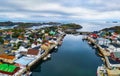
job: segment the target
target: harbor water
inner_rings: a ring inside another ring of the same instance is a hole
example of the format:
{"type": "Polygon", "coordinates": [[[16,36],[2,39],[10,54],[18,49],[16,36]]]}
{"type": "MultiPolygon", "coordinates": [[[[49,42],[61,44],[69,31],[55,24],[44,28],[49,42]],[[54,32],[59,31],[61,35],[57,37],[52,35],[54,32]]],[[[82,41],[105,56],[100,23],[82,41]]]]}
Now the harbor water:
{"type": "Polygon", "coordinates": [[[97,67],[101,65],[102,64],[102,60],[101,59],[97,54],[95,50],[96,49],[91,48],[91,46],[89,46],[87,42],[82,40],[82,36],[81,35],[77,36],[71,35],[66,35],[63,41],[63,42],[62,46],[59,47],[57,51],[53,52],[51,56],[51,59],[48,60],[41,63],[34,69],[33,70],[32,76],[96,76],[97,67]]]}

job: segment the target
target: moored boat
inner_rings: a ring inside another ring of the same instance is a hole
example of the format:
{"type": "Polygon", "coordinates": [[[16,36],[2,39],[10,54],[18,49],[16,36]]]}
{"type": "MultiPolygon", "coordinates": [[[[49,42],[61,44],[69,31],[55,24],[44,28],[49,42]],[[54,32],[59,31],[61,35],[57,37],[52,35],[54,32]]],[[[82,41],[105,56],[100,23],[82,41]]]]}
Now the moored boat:
{"type": "Polygon", "coordinates": [[[51,54],[48,54],[47,57],[50,58],[51,56],[51,54]]]}

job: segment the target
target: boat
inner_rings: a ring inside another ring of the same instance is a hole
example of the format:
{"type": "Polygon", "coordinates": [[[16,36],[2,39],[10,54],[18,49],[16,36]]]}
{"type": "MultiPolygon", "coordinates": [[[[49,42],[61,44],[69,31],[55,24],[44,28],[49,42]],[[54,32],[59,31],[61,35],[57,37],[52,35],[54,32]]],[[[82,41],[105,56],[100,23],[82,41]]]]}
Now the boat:
{"type": "Polygon", "coordinates": [[[93,46],[96,50],[97,46],[96,45],[93,46]]]}
{"type": "Polygon", "coordinates": [[[44,57],[43,60],[47,60],[47,57],[44,57]]]}
{"type": "Polygon", "coordinates": [[[89,42],[88,40],[88,44],[91,44],[90,40],[89,42]]]}
{"type": "Polygon", "coordinates": [[[49,54],[48,53],[47,58],[51,58],[51,54],[49,54]]]}
{"type": "Polygon", "coordinates": [[[59,48],[57,47],[59,46],[55,46],[55,49],[59,48]]]}

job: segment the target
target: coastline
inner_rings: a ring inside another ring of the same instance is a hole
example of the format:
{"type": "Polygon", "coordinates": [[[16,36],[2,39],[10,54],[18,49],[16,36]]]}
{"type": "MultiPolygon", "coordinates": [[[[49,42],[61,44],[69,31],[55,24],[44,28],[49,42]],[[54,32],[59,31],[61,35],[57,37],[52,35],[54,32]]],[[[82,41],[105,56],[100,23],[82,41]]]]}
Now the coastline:
{"type": "MultiPolygon", "coordinates": [[[[58,46],[59,42],[61,46],[61,42],[63,41],[61,41],[65,35],[65,33],[67,34],[71,34],[76,36],[81,35],[83,35],[88,36],[88,38],[87,38],[90,44],[92,43],[95,47],[96,48],[100,49],[101,55],[102,56],[106,59],[103,60],[105,60],[104,62],[109,59],[105,56],[108,55],[104,52],[102,51],[105,51],[101,49],[103,48],[101,47],[97,44],[95,42],[93,38],[92,40],[91,36],[90,38],[89,35],[96,32],[100,32],[102,31],[87,32],[81,32],[76,30],[81,29],[83,28],[79,25],[75,24],[71,23],[73,24],[64,24],[60,26],[54,26],[46,27],[38,29],[25,29],[27,28],[22,29],[20,26],[20,28],[18,27],[17,29],[13,29],[1,30],[1,33],[4,37],[4,32],[6,37],[7,36],[9,35],[11,40],[11,38],[14,38],[18,37],[18,39],[22,40],[23,39],[25,38],[23,37],[27,37],[27,33],[26,33],[27,31],[30,35],[31,33],[31,37],[29,36],[28,38],[32,38],[30,39],[34,38],[32,39],[36,38],[38,32],[39,34],[40,32],[41,37],[46,40],[48,36],[50,37],[51,38],[52,36],[53,40],[55,35],[56,40],[57,39],[54,45],[49,45],[47,44],[49,43],[45,44],[46,45],[50,48],[48,50],[47,48],[44,54],[39,54],[41,55],[36,56],[36,59],[31,61],[29,64],[25,65],[25,68],[21,68],[18,73],[15,73],[15,75],[21,75],[26,72],[32,73],[30,71],[32,67],[42,59],[43,60],[48,60],[46,59],[51,57],[49,53],[50,53],[50,51],[54,48],[58,48],[55,46],[58,46]],[[60,33],[57,35],[58,34],[54,34],[56,30],[60,33]],[[24,35],[20,36],[19,36],[20,34],[21,31],[24,35]],[[46,34],[45,31],[42,30],[46,30],[47,33],[50,33],[48,34],[46,34]],[[36,36],[33,35],[36,34],[36,36]],[[14,33],[16,34],[11,34],[14,33]],[[50,35],[51,33],[51,36],[49,36],[50,35]]],[[[107,63],[106,63],[108,67],[108,69],[111,69],[111,64],[109,64],[108,60],[107,63]]],[[[5,42],[5,39],[4,42],[5,45],[9,43],[7,42],[5,42]]],[[[0,59],[4,61],[2,62],[7,62],[3,60],[5,59],[3,58],[2,58],[0,59]]],[[[13,63],[14,59],[13,61],[10,61],[10,63],[13,63]]],[[[109,29],[105,30],[105,31],[109,31],[107,30],[109,29]]],[[[30,42],[34,43],[33,41],[30,42]]],[[[42,53],[42,50],[38,50],[41,51],[42,53]]],[[[23,54],[25,55],[27,54],[24,54],[24,51],[23,54]]],[[[31,47],[33,47],[32,44],[31,47]]],[[[18,48],[20,47],[18,46],[17,46],[18,48]]],[[[46,41],[44,42],[46,43],[46,41]]],[[[15,61],[14,63],[16,63],[15,61]]]]}

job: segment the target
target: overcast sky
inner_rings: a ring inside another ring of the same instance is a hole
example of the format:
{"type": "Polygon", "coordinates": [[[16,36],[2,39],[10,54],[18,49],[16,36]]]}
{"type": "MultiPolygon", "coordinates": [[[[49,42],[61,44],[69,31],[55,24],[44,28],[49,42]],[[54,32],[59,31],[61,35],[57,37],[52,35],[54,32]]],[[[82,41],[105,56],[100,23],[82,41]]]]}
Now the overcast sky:
{"type": "Polygon", "coordinates": [[[0,0],[0,20],[2,21],[6,20],[10,20],[19,21],[19,20],[26,21],[40,21],[49,20],[53,21],[60,20],[112,20],[116,19],[119,20],[120,18],[120,1],[118,0],[0,0]]]}

